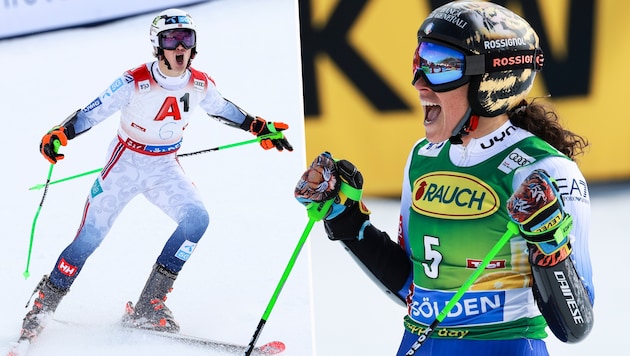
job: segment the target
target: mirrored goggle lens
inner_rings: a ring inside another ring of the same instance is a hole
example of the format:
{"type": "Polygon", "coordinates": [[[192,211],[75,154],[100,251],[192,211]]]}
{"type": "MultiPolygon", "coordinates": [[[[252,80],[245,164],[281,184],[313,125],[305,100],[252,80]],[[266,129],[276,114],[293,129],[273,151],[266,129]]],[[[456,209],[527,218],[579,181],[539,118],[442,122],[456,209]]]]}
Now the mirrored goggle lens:
{"type": "Polygon", "coordinates": [[[459,50],[431,42],[421,42],[418,46],[414,54],[413,68],[414,74],[414,83],[422,75],[429,85],[440,85],[454,82],[460,79],[464,76],[465,68],[465,54],[459,50]]]}
{"type": "Polygon", "coordinates": [[[176,16],[165,16],[167,15],[163,16],[166,25],[167,24],[191,24],[190,18],[187,16],[180,16],[182,15],[176,16]]]}
{"type": "Polygon", "coordinates": [[[173,50],[177,48],[180,43],[187,49],[189,49],[195,46],[196,42],[195,32],[189,29],[175,29],[165,31],[160,34],[160,47],[167,50],[173,50]]]}

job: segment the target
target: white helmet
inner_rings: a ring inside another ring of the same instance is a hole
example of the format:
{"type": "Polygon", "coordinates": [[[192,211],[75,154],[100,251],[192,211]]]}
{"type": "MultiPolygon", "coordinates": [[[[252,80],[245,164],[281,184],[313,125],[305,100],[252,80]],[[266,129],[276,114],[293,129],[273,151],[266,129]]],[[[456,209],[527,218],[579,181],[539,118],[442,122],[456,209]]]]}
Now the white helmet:
{"type": "MultiPolygon", "coordinates": [[[[157,16],[153,20],[150,27],[150,40],[154,49],[154,55],[158,56],[158,51],[160,48],[159,34],[165,31],[175,29],[190,29],[196,34],[196,26],[191,16],[183,10],[172,8],[163,11],[157,16]]],[[[193,51],[193,56],[196,52],[196,42],[193,51]]]]}

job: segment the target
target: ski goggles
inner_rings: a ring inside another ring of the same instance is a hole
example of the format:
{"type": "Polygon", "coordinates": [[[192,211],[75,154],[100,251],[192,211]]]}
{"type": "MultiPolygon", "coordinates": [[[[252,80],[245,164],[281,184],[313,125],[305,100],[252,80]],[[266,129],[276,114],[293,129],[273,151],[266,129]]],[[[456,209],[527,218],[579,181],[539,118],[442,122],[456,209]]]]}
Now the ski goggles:
{"type": "Polygon", "coordinates": [[[532,69],[538,71],[542,69],[544,57],[541,49],[530,50],[524,50],[504,51],[486,54],[468,54],[460,49],[437,41],[426,39],[421,39],[414,53],[413,66],[413,86],[421,77],[429,88],[437,92],[443,92],[455,89],[469,82],[470,76],[516,69],[532,69]]]}
{"type": "Polygon", "coordinates": [[[167,50],[175,50],[181,43],[184,48],[189,49],[196,46],[196,38],[195,31],[188,29],[173,29],[164,31],[159,34],[159,42],[160,48],[167,50]]]}

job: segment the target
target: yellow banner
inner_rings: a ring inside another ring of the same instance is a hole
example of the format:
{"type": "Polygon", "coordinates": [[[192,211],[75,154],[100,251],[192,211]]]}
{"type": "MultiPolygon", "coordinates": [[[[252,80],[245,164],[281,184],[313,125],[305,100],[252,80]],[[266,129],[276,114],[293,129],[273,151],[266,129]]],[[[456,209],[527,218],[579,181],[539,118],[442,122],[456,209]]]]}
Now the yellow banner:
{"type": "MultiPolygon", "coordinates": [[[[412,77],[412,55],[416,45],[416,32],[425,17],[445,1],[399,0],[300,0],[307,153],[307,162],[323,151],[329,151],[337,158],[345,158],[356,164],[365,177],[365,194],[375,196],[395,196],[400,193],[404,164],[412,145],[424,136],[422,112],[417,92],[410,84],[412,77]]],[[[630,56],[630,29],[624,16],[630,9],[630,3],[611,1],[523,1],[495,1],[513,10],[528,20],[539,34],[545,55],[545,68],[538,77],[530,98],[551,95],[549,102],[556,108],[565,127],[587,138],[591,145],[586,154],[578,157],[578,163],[589,182],[630,178],[629,140],[630,118],[623,103],[629,100],[630,72],[624,66],[626,53],[630,56]]]]}

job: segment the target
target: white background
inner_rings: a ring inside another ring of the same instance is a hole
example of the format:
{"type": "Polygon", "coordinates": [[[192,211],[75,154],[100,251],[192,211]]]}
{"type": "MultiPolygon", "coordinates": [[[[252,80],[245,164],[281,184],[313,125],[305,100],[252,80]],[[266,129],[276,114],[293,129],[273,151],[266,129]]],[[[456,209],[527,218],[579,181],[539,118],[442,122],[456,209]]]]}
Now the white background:
{"type": "MultiPolygon", "coordinates": [[[[181,274],[167,303],[182,325],[182,332],[247,344],[308,221],[304,210],[293,198],[293,187],[312,157],[304,157],[301,84],[296,0],[232,0],[211,2],[187,8],[199,25],[199,54],[193,65],[211,74],[224,95],[252,113],[272,120],[290,123],[287,135],[296,149],[293,153],[267,152],[253,145],[181,159],[182,165],[200,188],[211,216],[211,226],[181,274]]],[[[2,76],[3,156],[1,222],[5,229],[0,257],[0,355],[18,335],[27,300],[42,274],[49,273],[61,250],[72,240],[78,225],[83,204],[94,177],[81,178],[51,186],[37,222],[29,280],[23,279],[32,221],[43,192],[27,189],[45,180],[49,165],[37,152],[41,135],[75,110],[87,104],[125,70],[152,59],[147,33],[153,15],[149,14],[94,28],[68,30],[0,42],[2,76]]],[[[404,310],[375,288],[338,243],[328,241],[319,222],[315,227],[268,320],[260,341],[281,340],[288,344],[286,355],[359,356],[394,355],[401,335],[404,310]]],[[[124,210],[106,240],[89,260],[55,317],[91,325],[86,328],[72,328],[52,323],[32,349],[31,355],[210,355],[206,350],[126,337],[111,327],[120,319],[126,300],[136,301],[152,265],[174,225],[140,196],[124,210]]],[[[596,326],[587,341],[574,345],[561,344],[551,336],[547,339],[551,355],[626,355],[625,325],[629,315],[623,299],[630,291],[623,274],[629,243],[624,222],[628,219],[630,192],[628,184],[592,189],[593,216],[591,246],[596,288],[596,326]]],[[[53,180],[103,166],[106,149],[116,130],[117,115],[62,148],[67,158],[54,167],[53,180]]],[[[223,126],[199,111],[188,129],[182,153],[250,139],[249,134],[223,126]]],[[[395,237],[397,229],[398,209],[396,201],[367,199],[374,224],[395,237]]]]}

